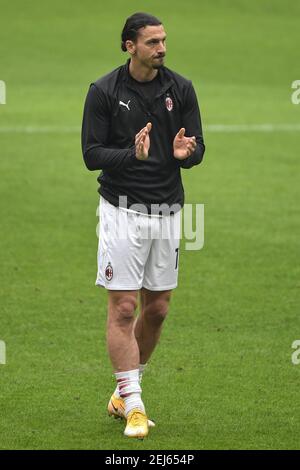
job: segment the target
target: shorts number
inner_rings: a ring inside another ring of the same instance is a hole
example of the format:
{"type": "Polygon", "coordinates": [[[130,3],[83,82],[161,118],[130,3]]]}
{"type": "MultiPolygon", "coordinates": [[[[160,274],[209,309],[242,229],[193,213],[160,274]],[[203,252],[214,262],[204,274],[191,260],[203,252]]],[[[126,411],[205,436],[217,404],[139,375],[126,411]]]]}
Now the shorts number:
{"type": "Polygon", "coordinates": [[[175,249],[176,255],[175,270],[178,268],[178,262],[179,248],[177,248],[175,249]]]}

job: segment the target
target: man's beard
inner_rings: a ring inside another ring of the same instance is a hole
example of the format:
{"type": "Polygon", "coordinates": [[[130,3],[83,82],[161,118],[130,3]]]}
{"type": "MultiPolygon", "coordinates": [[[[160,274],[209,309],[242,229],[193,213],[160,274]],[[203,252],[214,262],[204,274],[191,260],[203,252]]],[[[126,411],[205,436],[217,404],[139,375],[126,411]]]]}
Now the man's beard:
{"type": "MultiPolygon", "coordinates": [[[[163,65],[164,67],[164,60],[158,62],[156,62],[153,64],[152,65],[153,69],[158,69],[162,67],[163,65]]],[[[162,56],[161,59],[164,59],[165,56],[162,56]]],[[[158,59],[160,59],[159,57],[158,59]]]]}
{"type": "Polygon", "coordinates": [[[164,66],[164,63],[159,63],[161,64],[155,64],[151,67],[154,69],[159,69],[164,66]]]}

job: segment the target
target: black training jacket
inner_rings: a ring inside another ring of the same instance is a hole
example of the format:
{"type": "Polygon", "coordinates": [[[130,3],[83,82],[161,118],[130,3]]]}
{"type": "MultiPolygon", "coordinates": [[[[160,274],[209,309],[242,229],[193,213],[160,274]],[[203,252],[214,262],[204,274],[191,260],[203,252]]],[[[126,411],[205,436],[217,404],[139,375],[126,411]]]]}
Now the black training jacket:
{"type": "Polygon", "coordinates": [[[151,204],[178,204],[181,208],[184,203],[184,193],[180,172],[181,168],[189,168],[202,162],[205,149],[202,132],[200,113],[195,92],[191,82],[163,65],[158,72],[162,89],[152,102],[147,102],[134,86],[129,79],[129,68],[130,58],[126,63],[91,84],[85,102],[82,129],[82,148],[85,164],[89,170],[102,170],[98,180],[100,184],[99,193],[113,205],[119,206],[119,196],[127,196],[127,208],[134,204],[142,204],[147,207],[147,212],[151,214],[151,204]],[[182,126],[186,129],[185,136],[196,136],[197,146],[195,152],[185,160],[179,161],[173,155],[173,139],[182,126]],[[135,136],[147,123],[151,122],[149,158],[143,162],[135,158],[135,136]]]}

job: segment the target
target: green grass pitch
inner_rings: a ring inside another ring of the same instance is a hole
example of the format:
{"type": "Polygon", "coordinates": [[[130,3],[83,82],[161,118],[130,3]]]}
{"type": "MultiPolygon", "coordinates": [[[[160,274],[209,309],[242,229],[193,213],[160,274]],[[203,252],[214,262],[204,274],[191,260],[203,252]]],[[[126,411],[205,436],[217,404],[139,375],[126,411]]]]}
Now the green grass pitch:
{"type": "Polygon", "coordinates": [[[299,3],[294,1],[208,1],[139,2],[63,1],[39,2],[14,0],[1,6],[0,33],[0,77],[7,85],[7,103],[0,106],[0,213],[1,217],[0,284],[0,340],[6,341],[7,365],[0,365],[0,449],[299,449],[300,415],[299,381],[300,367],[292,364],[292,341],[300,339],[299,196],[299,130],[213,132],[213,124],[300,124],[300,107],[291,103],[291,83],[299,78],[299,3]],[[174,293],[161,341],[144,376],[143,395],[149,413],[158,423],[146,441],[131,441],[123,437],[123,425],[107,417],[105,407],[115,384],[105,346],[106,292],[94,286],[96,270],[97,174],[88,172],[83,165],[79,131],[83,104],[89,83],[123,63],[128,57],[120,51],[120,33],[126,17],[139,10],[148,11],[162,19],[168,35],[166,65],[192,80],[200,102],[207,150],[203,165],[183,172],[187,203],[205,203],[205,244],[202,251],[181,251],[179,287],[174,293]],[[25,126],[33,126],[32,132],[25,132],[25,126]]]}

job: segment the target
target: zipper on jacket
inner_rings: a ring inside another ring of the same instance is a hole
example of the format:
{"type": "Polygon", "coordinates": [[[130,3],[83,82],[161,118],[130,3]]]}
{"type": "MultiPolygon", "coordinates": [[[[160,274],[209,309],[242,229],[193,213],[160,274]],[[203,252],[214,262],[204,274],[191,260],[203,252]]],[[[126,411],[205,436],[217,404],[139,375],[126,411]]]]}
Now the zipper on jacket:
{"type": "Polygon", "coordinates": [[[167,84],[163,86],[163,87],[158,94],[154,98],[152,106],[150,105],[149,109],[145,104],[145,100],[139,92],[133,87],[130,84],[126,83],[127,88],[128,88],[135,93],[138,98],[139,103],[141,107],[148,117],[153,115],[151,114],[155,111],[156,107],[156,105],[155,107],[157,101],[171,86],[174,82],[171,79],[167,84]]]}

